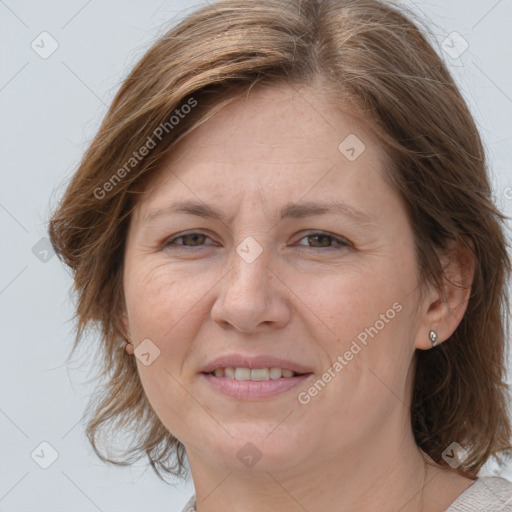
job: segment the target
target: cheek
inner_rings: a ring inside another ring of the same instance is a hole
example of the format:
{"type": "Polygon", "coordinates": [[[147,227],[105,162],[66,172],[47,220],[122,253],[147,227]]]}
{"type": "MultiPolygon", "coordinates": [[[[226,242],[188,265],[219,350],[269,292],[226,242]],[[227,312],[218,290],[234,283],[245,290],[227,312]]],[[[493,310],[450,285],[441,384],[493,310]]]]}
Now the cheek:
{"type": "Polygon", "coordinates": [[[347,349],[350,342],[361,334],[360,339],[364,340],[367,329],[376,326],[380,336],[397,328],[403,322],[404,312],[412,303],[416,286],[415,266],[406,258],[399,260],[388,258],[382,258],[378,261],[374,261],[372,265],[347,267],[342,271],[321,277],[295,276],[293,289],[303,304],[302,310],[318,327],[318,333],[326,332],[324,339],[327,347],[337,350],[347,349]]]}
{"type": "Polygon", "coordinates": [[[361,421],[359,425],[385,414],[405,391],[406,379],[413,352],[412,323],[414,302],[416,298],[416,268],[410,252],[396,258],[382,258],[371,266],[357,268],[333,278],[310,284],[308,302],[321,321],[316,320],[317,333],[326,333],[318,338],[328,356],[324,371],[330,369],[336,376],[315,399],[320,415],[332,414],[332,403],[340,404],[335,415],[341,422],[344,417],[358,417],[361,421]],[[338,360],[338,367],[332,366],[338,360]]]}
{"type": "Polygon", "coordinates": [[[142,262],[136,266],[129,267],[125,275],[125,294],[131,333],[135,343],[145,338],[154,339],[162,350],[164,341],[167,337],[166,333],[170,335],[175,326],[185,317],[189,308],[189,302],[193,296],[193,286],[189,285],[187,280],[177,279],[175,272],[165,265],[146,264],[142,262]]]}
{"type": "Polygon", "coordinates": [[[158,347],[158,355],[147,366],[136,358],[137,368],[144,391],[155,413],[166,427],[179,439],[186,434],[182,430],[183,420],[194,406],[185,390],[189,384],[184,381],[180,371],[189,351],[189,333],[184,331],[197,323],[189,320],[193,317],[194,312],[191,306],[196,300],[193,293],[193,287],[187,286],[187,280],[176,279],[176,272],[171,272],[168,265],[153,265],[141,262],[136,265],[127,265],[124,283],[130,335],[135,348],[144,340],[148,339],[158,347]]]}
{"type": "Polygon", "coordinates": [[[311,402],[301,410],[313,423],[323,422],[322,418],[331,417],[330,425],[322,426],[325,436],[340,436],[347,439],[356,439],[363,434],[379,428],[380,422],[389,412],[402,403],[399,398],[405,393],[406,378],[412,355],[410,332],[410,314],[414,298],[410,293],[415,281],[414,266],[404,264],[398,267],[394,265],[383,265],[368,271],[349,274],[322,283],[312,287],[310,301],[322,322],[316,320],[317,334],[326,333],[316,337],[329,356],[324,368],[328,382],[324,388],[320,383],[316,389],[308,388],[303,391],[311,395],[311,402]]]}

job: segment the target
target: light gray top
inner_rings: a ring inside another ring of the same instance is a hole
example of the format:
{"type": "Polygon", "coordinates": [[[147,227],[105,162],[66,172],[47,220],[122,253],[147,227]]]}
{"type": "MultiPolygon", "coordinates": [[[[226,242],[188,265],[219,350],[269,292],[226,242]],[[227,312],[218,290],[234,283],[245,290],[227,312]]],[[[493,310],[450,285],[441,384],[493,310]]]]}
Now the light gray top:
{"type": "MultiPolygon", "coordinates": [[[[512,512],[512,483],[505,479],[500,477],[492,477],[489,476],[477,478],[474,483],[455,500],[448,508],[445,512],[512,512]]],[[[182,512],[197,512],[196,507],[195,494],[186,504],[182,512]]]]}
{"type": "Polygon", "coordinates": [[[512,512],[512,483],[503,478],[497,477],[480,477],[463,493],[451,504],[445,512],[512,512]]]}

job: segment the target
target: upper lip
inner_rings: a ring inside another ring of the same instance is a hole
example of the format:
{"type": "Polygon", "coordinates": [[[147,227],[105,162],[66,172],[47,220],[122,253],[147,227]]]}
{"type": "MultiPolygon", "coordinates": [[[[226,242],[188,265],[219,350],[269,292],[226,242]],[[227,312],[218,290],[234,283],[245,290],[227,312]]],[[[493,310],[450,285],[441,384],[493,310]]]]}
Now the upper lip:
{"type": "Polygon", "coordinates": [[[228,354],[226,355],[220,356],[206,365],[201,370],[202,373],[209,373],[219,368],[233,367],[254,369],[255,368],[270,368],[274,367],[293,371],[296,373],[312,373],[312,370],[301,364],[289,360],[268,355],[248,356],[240,354],[228,354]]]}

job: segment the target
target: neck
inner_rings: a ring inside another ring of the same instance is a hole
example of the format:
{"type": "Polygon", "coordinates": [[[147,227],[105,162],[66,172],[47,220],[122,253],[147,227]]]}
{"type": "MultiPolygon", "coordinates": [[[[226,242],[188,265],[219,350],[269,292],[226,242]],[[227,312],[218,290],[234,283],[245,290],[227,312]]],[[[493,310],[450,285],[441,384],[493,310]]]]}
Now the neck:
{"type": "Polygon", "coordinates": [[[278,510],[285,512],[321,510],[328,512],[423,512],[423,487],[428,480],[426,464],[421,452],[416,445],[411,430],[401,417],[385,426],[381,425],[375,436],[349,448],[345,447],[327,453],[319,451],[294,467],[279,471],[256,466],[242,471],[238,468],[221,467],[213,463],[198,452],[187,447],[187,453],[194,480],[198,512],[205,512],[242,510],[246,512],[268,512],[278,510]]]}

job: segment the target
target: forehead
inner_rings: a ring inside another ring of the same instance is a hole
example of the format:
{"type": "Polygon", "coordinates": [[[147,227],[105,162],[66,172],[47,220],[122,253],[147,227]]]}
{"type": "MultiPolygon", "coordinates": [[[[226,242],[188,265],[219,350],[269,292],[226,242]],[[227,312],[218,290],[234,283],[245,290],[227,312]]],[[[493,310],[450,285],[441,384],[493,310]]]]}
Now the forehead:
{"type": "Polygon", "coordinates": [[[157,177],[151,182],[138,207],[144,211],[167,200],[170,195],[179,199],[211,200],[220,205],[250,199],[262,204],[268,204],[276,200],[283,202],[297,201],[304,197],[311,199],[321,196],[328,200],[334,200],[347,196],[364,193],[368,200],[385,185],[383,178],[386,156],[376,139],[359,119],[334,107],[321,91],[310,87],[299,88],[281,84],[273,87],[259,88],[237,98],[177,143],[161,165],[157,177]]]}
{"type": "Polygon", "coordinates": [[[244,161],[250,163],[261,163],[278,165],[316,161],[335,161],[340,157],[339,144],[348,137],[357,135],[372,153],[380,153],[380,157],[384,156],[375,138],[368,132],[366,123],[349,112],[348,105],[337,104],[335,108],[333,99],[329,98],[323,90],[309,86],[298,87],[285,84],[277,84],[265,87],[261,86],[246,93],[237,95],[231,103],[225,106],[205,123],[201,125],[176,145],[168,161],[175,161],[186,157],[186,153],[213,153],[218,157],[229,157],[227,162],[244,161]]]}

